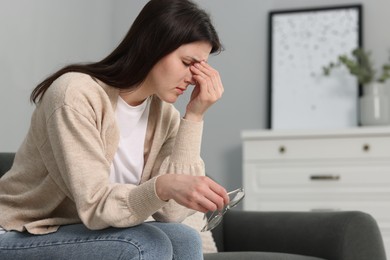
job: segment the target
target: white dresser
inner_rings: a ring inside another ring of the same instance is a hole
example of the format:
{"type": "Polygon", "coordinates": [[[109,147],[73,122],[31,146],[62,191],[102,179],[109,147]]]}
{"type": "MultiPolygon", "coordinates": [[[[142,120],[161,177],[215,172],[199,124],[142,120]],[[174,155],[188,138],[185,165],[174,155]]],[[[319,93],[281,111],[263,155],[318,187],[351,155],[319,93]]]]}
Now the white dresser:
{"type": "Polygon", "coordinates": [[[390,255],[390,127],[378,127],[374,128],[356,128],[335,130],[303,131],[273,131],[269,130],[249,131],[242,131],[243,149],[243,183],[246,193],[244,204],[244,210],[266,211],[317,211],[340,210],[357,210],[369,213],[376,219],[381,230],[385,244],[387,255],[390,255]]]}

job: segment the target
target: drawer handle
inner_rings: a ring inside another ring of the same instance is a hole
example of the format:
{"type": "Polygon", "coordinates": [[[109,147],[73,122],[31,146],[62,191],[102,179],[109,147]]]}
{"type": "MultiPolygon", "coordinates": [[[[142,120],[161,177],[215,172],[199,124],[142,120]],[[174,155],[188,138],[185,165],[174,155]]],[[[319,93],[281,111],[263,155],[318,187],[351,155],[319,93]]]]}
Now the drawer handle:
{"type": "Polygon", "coordinates": [[[285,146],[280,146],[279,148],[279,152],[280,154],[284,154],[286,151],[286,150],[285,146]]]}
{"type": "Polygon", "coordinates": [[[368,144],[364,144],[363,147],[363,151],[368,152],[370,149],[370,145],[368,144]]]}
{"type": "Polygon", "coordinates": [[[336,181],[340,180],[340,176],[338,175],[324,174],[322,175],[312,175],[310,176],[310,180],[315,181],[336,181]]]}

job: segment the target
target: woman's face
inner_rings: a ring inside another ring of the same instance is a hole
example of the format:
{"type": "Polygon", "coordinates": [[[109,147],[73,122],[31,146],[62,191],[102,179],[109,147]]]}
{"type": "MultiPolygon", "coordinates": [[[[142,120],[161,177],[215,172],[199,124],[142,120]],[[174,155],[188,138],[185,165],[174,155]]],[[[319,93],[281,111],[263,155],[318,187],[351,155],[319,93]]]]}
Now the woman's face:
{"type": "Polygon", "coordinates": [[[212,47],[208,42],[201,41],[183,45],[157,62],[148,75],[145,82],[147,82],[147,87],[162,100],[169,103],[174,103],[180,95],[182,95],[189,85],[194,84],[194,83],[190,69],[190,65],[202,61],[207,61],[212,47]]]}

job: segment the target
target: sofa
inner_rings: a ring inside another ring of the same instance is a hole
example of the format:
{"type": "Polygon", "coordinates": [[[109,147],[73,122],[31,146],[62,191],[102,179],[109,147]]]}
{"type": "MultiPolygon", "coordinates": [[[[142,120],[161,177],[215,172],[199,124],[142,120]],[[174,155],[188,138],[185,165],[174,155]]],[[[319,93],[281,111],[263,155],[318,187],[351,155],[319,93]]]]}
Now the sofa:
{"type": "MultiPolygon", "coordinates": [[[[355,211],[323,212],[252,212],[237,210],[231,210],[224,215],[222,223],[212,231],[215,242],[219,252],[204,255],[205,260],[247,260],[251,259],[270,260],[386,260],[385,252],[382,238],[377,224],[374,218],[367,213],[355,211]]],[[[12,166],[14,153],[0,153],[0,178],[12,166]]]]}

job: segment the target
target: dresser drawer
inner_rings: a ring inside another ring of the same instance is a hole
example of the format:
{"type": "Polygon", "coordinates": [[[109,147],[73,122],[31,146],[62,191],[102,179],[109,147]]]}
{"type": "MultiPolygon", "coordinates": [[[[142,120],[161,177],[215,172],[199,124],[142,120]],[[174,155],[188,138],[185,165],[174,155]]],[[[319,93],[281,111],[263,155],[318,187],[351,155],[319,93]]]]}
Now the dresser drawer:
{"type": "Polygon", "coordinates": [[[318,164],[308,166],[298,165],[283,165],[275,164],[274,167],[254,163],[245,165],[244,186],[250,190],[258,191],[265,188],[280,189],[292,189],[303,188],[322,189],[354,189],[360,187],[374,191],[377,191],[380,187],[390,190],[390,161],[388,166],[384,165],[382,166],[360,165],[358,163],[351,165],[322,166],[318,164]]]}
{"type": "Polygon", "coordinates": [[[390,126],[385,127],[363,127],[347,129],[290,131],[277,131],[267,130],[251,131],[242,131],[243,149],[243,186],[247,192],[243,204],[244,210],[265,211],[362,211],[371,215],[376,219],[383,235],[386,247],[390,251],[390,126]]]}
{"type": "Polygon", "coordinates": [[[253,160],[278,160],[301,159],[334,159],[351,158],[355,159],[374,158],[383,158],[390,159],[390,135],[389,138],[369,137],[331,138],[325,138],[327,137],[313,139],[309,138],[279,139],[275,140],[273,139],[244,141],[244,160],[250,161],[253,160]]]}

